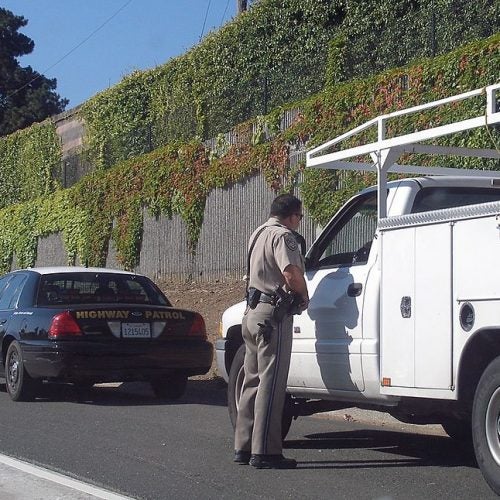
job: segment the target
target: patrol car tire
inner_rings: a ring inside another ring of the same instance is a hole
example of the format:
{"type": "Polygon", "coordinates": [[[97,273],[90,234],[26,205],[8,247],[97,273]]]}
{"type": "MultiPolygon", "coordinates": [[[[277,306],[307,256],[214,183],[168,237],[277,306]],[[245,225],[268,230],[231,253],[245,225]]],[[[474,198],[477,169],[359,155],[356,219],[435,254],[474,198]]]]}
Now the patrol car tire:
{"type": "MultiPolygon", "coordinates": [[[[243,344],[238,349],[233,359],[229,373],[228,382],[228,410],[233,429],[236,427],[236,422],[238,410],[238,404],[243,383],[244,375],[243,365],[245,354],[245,345],[243,344]]],[[[284,439],[288,433],[293,419],[292,404],[292,398],[288,393],[286,396],[282,419],[282,439],[284,439]]]]}
{"type": "Polygon", "coordinates": [[[30,401],[34,399],[36,391],[38,385],[36,381],[29,376],[24,366],[24,361],[21,347],[18,341],[12,341],[8,348],[5,360],[5,370],[6,390],[10,397],[14,401],[30,401]]]}
{"type": "Polygon", "coordinates": [[[185,392],[187,385],[187,376],[181,374],[177,374],[166,378],[162,378],[152,379],[150,382],[151,386],[156,397],[160,399],[171,400],[180,399],[185,392]]]}
{"type": "Polygon", "coordinates": [[[490,487],[496,494],[500,496],[500,355],[490,363],[481,377],[476,390],[474,398],[472,417],[472,434],[476,459],[484,478],[490,487]]]}

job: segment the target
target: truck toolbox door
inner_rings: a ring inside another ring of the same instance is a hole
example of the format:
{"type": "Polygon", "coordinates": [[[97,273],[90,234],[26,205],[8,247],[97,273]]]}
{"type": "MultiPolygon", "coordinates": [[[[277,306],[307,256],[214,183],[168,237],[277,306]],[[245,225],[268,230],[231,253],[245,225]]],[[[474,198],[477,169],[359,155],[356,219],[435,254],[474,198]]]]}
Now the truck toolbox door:
{"type": "Polygon", "coordinates": [[[419,389],[443,391],[450,390],[452,383],[452,258],[451,246],[453,227],[450,223],[443,223],[384,229],[381,234],[382,257],[381,299],[381,376],[384,381],[382,393],[402,395],[417,395],[419,389]]]}

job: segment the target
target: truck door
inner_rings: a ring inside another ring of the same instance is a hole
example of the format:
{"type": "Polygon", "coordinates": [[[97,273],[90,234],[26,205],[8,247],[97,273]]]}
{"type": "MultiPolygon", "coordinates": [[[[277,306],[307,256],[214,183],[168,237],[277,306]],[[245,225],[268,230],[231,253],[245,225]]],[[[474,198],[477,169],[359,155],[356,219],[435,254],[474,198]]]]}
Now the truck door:
{"type": "Polygon", "coordinates": [[[324,390],[364,391],[361,356],[363,297],[369,269],[368,259],[377,224],[377,209],[376,192],[374,191],[353,199],[327,227],[308,253],[306,268],[306,278],[311,302],[307,311],[294,318],[294,331],[293,350],[288,382],[288,386],[324,390]]]}

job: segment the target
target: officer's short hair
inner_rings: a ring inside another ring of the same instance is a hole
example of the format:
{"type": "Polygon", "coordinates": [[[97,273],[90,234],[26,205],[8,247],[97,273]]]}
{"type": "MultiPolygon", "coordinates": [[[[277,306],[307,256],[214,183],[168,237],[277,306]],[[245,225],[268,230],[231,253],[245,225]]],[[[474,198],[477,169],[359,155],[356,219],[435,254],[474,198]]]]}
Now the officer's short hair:
{"type": "Polygon", "coordinates": [[[298,198],[293,195],[289,194],[283,194],[276,197],[273,201],[271,205],[270,216],[277,216],[281,218],[285,218],[290,216],[295,213],[300,213],[302,208],[302,202],[298,198]]]}

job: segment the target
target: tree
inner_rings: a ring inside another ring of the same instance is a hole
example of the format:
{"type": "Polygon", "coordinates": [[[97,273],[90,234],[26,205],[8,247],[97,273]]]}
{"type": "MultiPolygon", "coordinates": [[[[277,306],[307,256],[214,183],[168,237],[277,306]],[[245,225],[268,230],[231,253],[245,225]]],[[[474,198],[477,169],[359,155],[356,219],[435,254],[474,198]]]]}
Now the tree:
{"type": "Polygon", "coordinates": [[[55,91],[57,83],[56,79],[49,79],[35,71],[30,67],[21,67],[17,58],[32,52],[34,48],[34,42],[27,36],[17,31],[29,22],[21,16],[17,16],[7,9],[0,8],[0,136],[6,135],[33,123],[41,121],[50,116],[62,112],[65,108],[69,101],[61,98],[55,91]]]}

